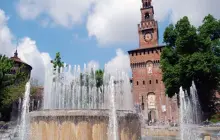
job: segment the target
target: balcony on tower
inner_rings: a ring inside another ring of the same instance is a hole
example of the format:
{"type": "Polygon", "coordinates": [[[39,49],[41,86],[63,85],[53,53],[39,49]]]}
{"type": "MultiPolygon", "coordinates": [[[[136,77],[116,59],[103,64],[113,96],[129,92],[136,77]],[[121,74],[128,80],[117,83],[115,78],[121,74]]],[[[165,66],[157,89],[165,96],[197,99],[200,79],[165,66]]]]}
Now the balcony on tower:
{"type": "Polygon", "coordinates": [[[140,31],[144,30],[157,28],[157,21],[153,20],[146,22],[141,22],[141,24],[138,24],[138,30],[140,31]]]}

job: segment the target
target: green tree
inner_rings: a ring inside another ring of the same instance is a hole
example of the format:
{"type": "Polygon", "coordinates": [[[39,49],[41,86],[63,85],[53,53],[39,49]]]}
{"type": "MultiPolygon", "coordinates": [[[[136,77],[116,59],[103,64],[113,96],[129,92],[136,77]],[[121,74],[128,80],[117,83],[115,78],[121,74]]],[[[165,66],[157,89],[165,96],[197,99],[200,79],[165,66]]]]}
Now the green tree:
{"type": "Polygon", "coordinates": [[[42,87],[42,85],[40,85],[39,81],[37,79],[31,78],[30,81],[31,88],[30,91],[30,95],[33,96],[36,94],[40,87],[42,87]]]}
{"type": "Polygon", "coordinates": [[[98,71],[97,69],[95,73],[96,83],[96,87],[99,88],[103,85],[103,81],[104,71],[100,69],[98,71]]]}
{"type": "Polygon", "coordinates": [[[51,60],[51,63],[53,63],[53,65],[55,71],[58,66],[58,72],[60,72],[60,68],[63,67],[64,67],[64,62],[61,61],[61,57],[60,52],[57,52],[54,60],[51,60]]]}
{"type": "Polygon", "coordinates": [[[163,74],[163,81],[165,85],[166,89],[166,94],[170,97],[179,92],[179,87],[183,86],[184,89],[189,91],[189,88],[194,80],[198,91],[200,101],[202,104],[202,108],[204,112],[211,112],[213,107],[212,99],[216,90],[218,90],[220,78],[220,21],[215,19],[212,15],[209,15],[204,18],[203,23],[200,27],[197,28],[191,25],[187,17],[184,17],[177,22],[175,26],[171,24],[171,25],[167,27],[164,33],[164,42],[166,45],[162,52],[161,57],[161,67],[163,74]]]}
{"type": "Polygon", "coordinates": [[[0,111],[2,115],[4,120],[6,120],[10,118],[10,113],[11,105],[15,102],[20,98],[22,97],[25,90],[25,85],[28,80],[29,77],[27,76],[28,74],[24,72],[22,72],[22,70],[24,66],[22,66],[18,69],[15,71],[11,71],[13,70],[14,62],[6,56],[0,55],[0,111]]]}
{"type": "Polygon", "coordinates": [[[28,81],[28,78],[26,73],[21,71],[21,68],[22,70],[24,66],[22,66],[17,70],[13,72],[12,69],[12,68],[14,65],[13,61],[8,58],[8,57],[0,55],[0,103],[1,107],[8,106],[22,96],[24,92],[26,82],[28,81]]]}
{"type": "Polygon", "coordinates": [[[4,55],[0,55],[0,89],[1,89],[6,86],[10,84],[14,78],[14,76],[10,75],[7,74],[10,72],[10,71],[13,65],[13,62],[5,56],[4,55]]]}

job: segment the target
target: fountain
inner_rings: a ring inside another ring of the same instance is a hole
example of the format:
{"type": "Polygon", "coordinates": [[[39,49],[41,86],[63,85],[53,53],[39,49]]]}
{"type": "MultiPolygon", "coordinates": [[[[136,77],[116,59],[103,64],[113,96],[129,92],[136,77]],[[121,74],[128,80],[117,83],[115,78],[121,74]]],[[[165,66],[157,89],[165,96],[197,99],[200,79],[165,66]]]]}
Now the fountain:
{"type": "Polygon", "coordinates": [[[201,121],[201,110],[199,102],[196,88],[194,82],[192,82],[192,86],[190,88],[190,94],[187,94],[189,93],[183,91],[182,87],[181,86],[179,94],[180,102],[180,134],[181,140],[197,140],[201,139],[200,136],[201,134],[199,130],[198,131],[199,126],[198,126],[201,121]]]}
{"type": "Polygon", "coordinates": [[[26,131],[27,133],[28,127],[28,120],[29,104],[30,88],[30,82],[27,82],[27,83],[25,87],[25,92],[22,105],[22,109],[20,122],[19,129],[19,139],[22,140],[26,140],[27,138],[26,131]]]}
{"type": "Polygon", "coordinates": [[[117,71],[113,73],[109,72],[106,67],[103,78],[103,83],[101,86],[97,86],[96,82],[97,82],[95,74],[95,68],[90,69],[85,66],[82,72],[79,66],[74,66],[74,68],[65,66],[63,69],[56,68],[56,72],[54,69],[48,69],[45,79],[44,100],[43,109],[39,111],[30,112],[30,132],[29,139],[34,140],[139,140],[141,135],[139,116],[134,113],[131,92],[130,81],[128,76],[123,72],[117,71]]]}

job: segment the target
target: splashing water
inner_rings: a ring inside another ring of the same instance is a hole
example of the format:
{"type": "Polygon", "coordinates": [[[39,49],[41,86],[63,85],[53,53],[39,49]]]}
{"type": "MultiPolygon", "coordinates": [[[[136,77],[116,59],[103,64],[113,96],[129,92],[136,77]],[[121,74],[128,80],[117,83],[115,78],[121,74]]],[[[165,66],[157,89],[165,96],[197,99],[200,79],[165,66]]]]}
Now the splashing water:
{"type": "MultiPolygon", "coordinates": [[[[58,67],[55,72],[52,68],[47,71],[45,80],[44,93],[44,100],[43,109],[110,109],[111,100],[109,96],[110,91],[108,89],[111,87],[110,80],[112,73],[108,72],[108,68],[105,68],[103,79],[103,84],[99,87],[96,86],[97,80],[96,82],[96,77],[95,68],[90,69],[85,66],[82,71],[80,67],[75,65],[73,70],[71,66],[61,68],[59,73],[58,67]]],[[[131,92],[130,81],[128,75],[123,72],[118,71],[114,73],[114,77],[116,77],[114,81],[115,87],[116,85],[115,91],[117,95],[116,104],[116,110],[133,110],[132,103],[132,96],[131,92]]]]}
{"type": "Polygon", "coordinates": [[[88,69],[85,64],[82,71],[80,67],[75,65],[73,68],[70,66],[62,68],[58,71],[57,67],[55,72],[53,67],[46,72],[44,90],[44,100],[43,109],[51,109],[49,110],[58,109],[68,109],[87,110],[87,109],[91,110],[96,109],[100,110],[105,109],[109,109],[109,125],[108,130],[109,136],[109,140],[119,140],[118,127],[117,110],[126,110],[133,111],[133,101],[132,97],[130,80],[127,74],[124,72],[117,70],[114,72],[111,71],[105,66],[103,77],[103,83],[101,86],[97,86],[95,67],[88,69]]]}
{"type": "Polygon", "coordinates": [[[200,134],[198,130],[198,125],[201,121],[201,110],[198,98],[196,87],[194,82],[192,82],[192,86],[190,88],[190,94],[189,94],[186,92],[184,92],[182,87],[181,86],[179,94],[180,102],[180,130],[181,140],[197,140],[201,139],[199,137],[200,134]]]}
{"type": "Polygon", "coordinates": [[[27,140],[28,138],[27,139],[28,135],[27,136],[28,132],[27,134],[28,130],[28,115],[27,117],[29,110],[29,102],[30,96],[29,98],[30,94],[30,82],[27,82],[25,89],[25,92],[22,105],[22,109],[20,122],[19,131],[19,140],[27,140]]]}
{"type": "Polygon", "coordinates": [[[110,106],[111,110],[109,119],[109,140],[118,140],[118,126],[117,117],[115,103],[116,105],[115,94],[116,94],[115,90],[114,77],[111,77],[110,82],[110,94],[109,94],[111,102],[111,108],[110,106]]]}

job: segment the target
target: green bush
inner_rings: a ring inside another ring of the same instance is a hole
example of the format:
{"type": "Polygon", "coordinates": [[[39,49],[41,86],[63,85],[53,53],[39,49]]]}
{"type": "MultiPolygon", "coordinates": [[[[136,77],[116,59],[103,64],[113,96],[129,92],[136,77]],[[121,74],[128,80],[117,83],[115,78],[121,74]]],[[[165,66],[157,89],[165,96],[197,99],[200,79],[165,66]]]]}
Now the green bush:
{"type": "Polygon", "coordinates": [[[215,123],[220,122],[220,113],[216,113],[218,114],[213,115],[210,120],[211,122],[215,123]]]}

